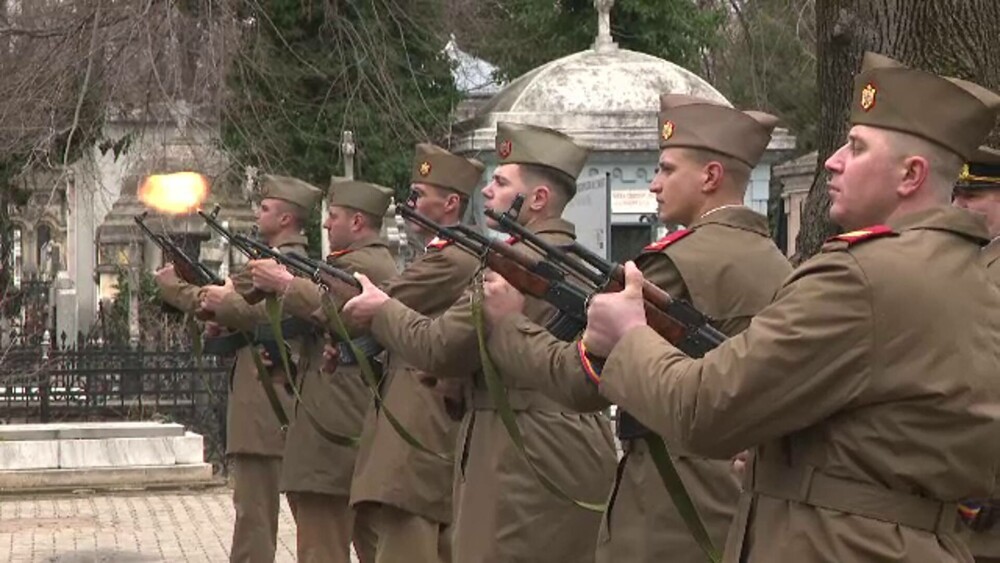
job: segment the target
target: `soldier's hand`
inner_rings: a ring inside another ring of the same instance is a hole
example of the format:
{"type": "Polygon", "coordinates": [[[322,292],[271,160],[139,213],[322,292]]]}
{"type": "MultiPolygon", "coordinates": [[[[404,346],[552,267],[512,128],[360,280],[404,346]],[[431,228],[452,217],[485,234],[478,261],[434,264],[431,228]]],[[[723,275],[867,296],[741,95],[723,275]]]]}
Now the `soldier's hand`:
{"type": "Polygon", "coordinates": [[[645,278],[632,261],[625,264],[625,287],[621,292],[598,294],[593,296],[588,307],[588,323],[582,340],[589,352],[599,357],[608,357],[616,344],[630,330],[646,324],[642,287],[645,278]]]}
{"type": "Polygon", "coordinates": [[[492,271],[487,271],[483,279],[483,311],[488,329],[491,329],[509,315],[523,312],[525,301],[524,296],[500,275],[492,271]]]}
{"type": "Polygon", "coordinates": [[[204,311],[215,312],[219,309],[223,301],[228,295],[234,291],[231,279],[227,278],[224,286],[208,285],[202,288],[199,293],[199,308],[204,311]]]}
{"type": "Polygon", "coordinates": [[[321,367],[322,371],[328,373],[334,373],[339,365],[340,351],[335,345],[328,343],[324,345],[323,354],[323,363],[321,367]]]}
{"type": "Polygon", "coordinates": [[[738,479],[742,482],[744,477],[749,456],[749,450],[744,450],[734,456],[731,461],[731,469],[738,479]]]}
{"type": "Polygon", "coordinates": [[[252,277],[252,282],[254,287],[269,293],[284,294],[294,277],[285,267],[272,259],[265,260],[255,260],[248,262],[247,268],[252,277]]]}
{"type": "Polygon", "coordinates": [[[154,274],[154,280],[158,283],[162,283],[166,281],[171,280],[177,277],[173,263],[168,263],[167,265],[157,270],[154,274]]]}
{"type": "Polygon", "coordinates": [[[342,311],[351,325],[356,328],[363,329],[370,327],[373,318],[383,304],[389,300],[389,296],[370,281],[364,274],[356,273],[355,276],[362,285],[362,292],[345,303],[342,311]]]}
{"type": "Polygon", "coordinates": [[[221,325],[213,321],[209,321],[205,323],[203,334],[207,338],[217,337],[221,335],[223,330],[221,325]]]}

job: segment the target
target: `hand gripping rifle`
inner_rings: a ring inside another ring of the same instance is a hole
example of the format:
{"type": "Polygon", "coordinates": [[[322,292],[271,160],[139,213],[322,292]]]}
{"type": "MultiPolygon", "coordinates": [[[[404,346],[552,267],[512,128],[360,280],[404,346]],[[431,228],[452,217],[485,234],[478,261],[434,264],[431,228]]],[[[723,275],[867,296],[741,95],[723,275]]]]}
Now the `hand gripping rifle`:
{"type": "MultiPolygon", "coordinates": [[[[224,280],[199,261],[195,260],[190,257],[166,235],[154,233],[145,223],[145,219],[148,215],[148,210],[134,217],[136,223],[148,238],[152,240],[161,250],[165,258],[174,265],[175,271],[182,280],[194,286],[201,287],[208,285],[224,285],[224,280]]],[[[195,311],[195,316],[201,320],[208,320],[212,317],[211,313],[195,311]]]]}
{"type": "Polygon", "coordinates": [[[565,341],[573,340],[586,325],[586,303],[591,292],[583,289],[568,279],[565,272],[548,261],[534,257],[503,242],[486,236],[465,225],[443,226],[422,215],[409,205],[397,207],[399,213],[406,219],[436,234],[440,238],[451,241],[480,258],[483,264],[504,277],[513,286],[523,293],[544,300],[554,306],[559,312],[546,327],[554,336],[565,341]]]}
{"type": "MultiPolygon", "coordinates": [[[[253,239],[244,235],[236,234],[231,232],[219,222],[216,218],[219,211],[219,205],[216,205],[212,212],[207,214],[198,209],[198,214],[205,220],[209,227],[223,237],[227,241],[229,245],[235,248],[251,260],[259,259],[262,256],[251,246],[246,241],[258,242],[253,239]]],[[[256,288],[252,288],[249,292],[243,294],[244,299],[251,304],[255,304],[261,301],[266,297],[266,293],[256,288]]],[[[265,245],[258,243],[261,246],[267,247],[265,245]]],[[[256,225],[254,229],[256,233],[256,225]]]]}
{"type": "MultiPolygon", "coordinates": [[[[710,318],[685,301],[674,299],[663,289],[645,280],[642,289],[647,322],[656,332],[691,357],[700,357],[723,342],[728,337],[712,326],[710,318]]],[[[591,283],[602,292],[621,291],[624,287],[624,269],[622,265],[605,260],[577,242],[562,248],[548,243],[518,223],[517,218],[524,200],[522,195],[517,195],[510,209],[502,213],[487,209],[484,213],[499,224],[500,229],[521,240],[544,256],[556,266],[573,272],[591,283]]]]}

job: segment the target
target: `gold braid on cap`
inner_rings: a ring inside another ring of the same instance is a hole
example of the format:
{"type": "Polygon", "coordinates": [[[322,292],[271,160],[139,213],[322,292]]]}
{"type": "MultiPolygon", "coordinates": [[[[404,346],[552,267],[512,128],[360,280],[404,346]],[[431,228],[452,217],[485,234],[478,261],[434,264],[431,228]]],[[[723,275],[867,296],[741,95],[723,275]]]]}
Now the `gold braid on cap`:
{"type": "Polygon", "coordinates": [[[964,164],[958,179],[959,182],[968,183],[972,183],[976,182],[987,183],[1000,184],[1000,176],[987,176],[975,175],[971,173],[969,164],[964,164]]]}

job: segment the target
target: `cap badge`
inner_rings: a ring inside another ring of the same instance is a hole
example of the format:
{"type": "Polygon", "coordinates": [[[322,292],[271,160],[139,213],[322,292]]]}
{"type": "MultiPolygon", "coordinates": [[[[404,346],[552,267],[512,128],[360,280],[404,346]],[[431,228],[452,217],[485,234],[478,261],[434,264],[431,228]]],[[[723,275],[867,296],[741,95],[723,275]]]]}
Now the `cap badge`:
{"type": "Polygon", "coordinates": [[[418,171],[421,176],[425,177],[429,175],[432,169],[431,163],[427,161],[423,161],[419,166],[418,171]]]}
{"type": "Polygon", "coordinates": [[[964,164],[959,176],[958,180],[963,182],[968,180],[971,176],[969,165],[967,163],[964,164]]]}
{"type": "Polygon", "coordinates": [[[667,141],[673,136],[675,127],[672,121],[667,120],[663,123],[661,131],[661,136],[662,140],[667,141]]]}
{"type": "Polygon", "coordinates": [[[868,83],[861,92],[860,105],[864,111],[870,111],[875,105],[876,101],[877,89],[873,83],[868,83]]]}
{"type": "Polygon", "coordinates": [[[503,140],[498,144],[497,149],[498,154],[501,158],[505,159],[511,155],[512,151],[512,142],[509,140],[503,140]]]}

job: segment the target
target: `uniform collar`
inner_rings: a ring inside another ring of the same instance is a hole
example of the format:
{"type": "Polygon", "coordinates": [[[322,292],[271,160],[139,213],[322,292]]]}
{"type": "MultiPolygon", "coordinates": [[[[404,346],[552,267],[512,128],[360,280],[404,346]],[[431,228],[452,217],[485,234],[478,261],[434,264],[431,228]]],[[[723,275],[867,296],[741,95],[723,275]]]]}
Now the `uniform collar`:
{"type": "Polygon", "coordinates": [[[349,251],[353,251],[368,247],[379,246],[387,247],[387,243],[378,235],[370,235],[357,240],[351,243],[348,248],[349,251]]]}
{"type": "Polygon", "coordinates": [[[308,240],[306,236],[300,233],[292,233],[290,234],[278,234],[272,242],[271,247],[278,248],[285,246],[307,246],[308,240]]]}
{"type": "Polygon", "coordinates": [[[920,229],[937,230],[949,232],[971,239],[981,246],[985,245],[989,242],[989,238],[984,219],[967,211],[949,205],[933,207],[929,209],[907,214],[889,221],[888,226],[897,232],[920,229]]]}
{"type": "Polygon", "coordinates": [[[527,224],[526,228],[534,234],[549,233],[563,233],[575,238],[575,227],[572,223],[560,217],[550,218],[537,220],[527,224]]]}
{"type": "Polygon", "coordinates": [[[1000,259],[1000,237],[995,237],[982,251],[987,265],[989,265],[1000,259]]]}
{"type": "Polygon", "coordinates": [[[716,208],[704,214],[693,222],[688,228],[693,229],[709,224],[719,224],[752,232],[763,235],[769,236],[768,219],[762,215],[743,205],[728,205],[716,208]]]}

